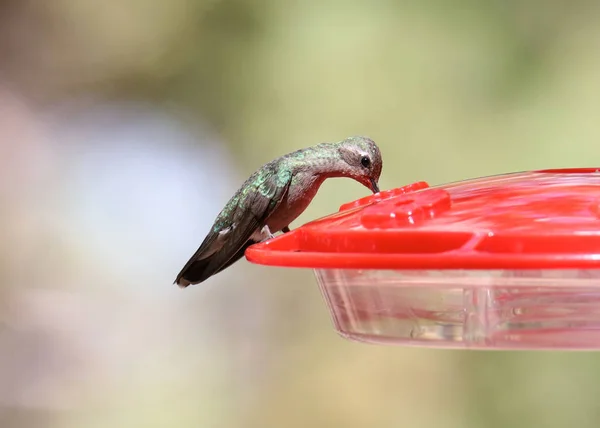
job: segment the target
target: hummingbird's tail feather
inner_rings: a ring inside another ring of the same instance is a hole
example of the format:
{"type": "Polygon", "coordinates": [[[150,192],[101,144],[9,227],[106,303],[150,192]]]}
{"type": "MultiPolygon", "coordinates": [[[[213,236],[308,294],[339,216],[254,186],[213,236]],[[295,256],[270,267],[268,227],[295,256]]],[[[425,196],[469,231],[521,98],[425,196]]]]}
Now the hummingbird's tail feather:
{"type": "Polygon", "coordinates": [[[184,288],[190,285],[194,285],[203,282],[217,272],[219,264],[215,263],[214,257],[209,257],[209,258],[192,261],[189,265],[184,268],[176,278],[175,282],[179,287],[184,288]]]}
{"type": "Polygon", "coordinates": [[[227,259],[225,254],[217,252],[207,258],[190,261],[182,270],[178,275],[175,282],[179,287],[184,288],[190,285],[198,284],[227,268],[243,257],[246,249],[251,245],[257,242],[250,240],[231,257],[227,259]]]}

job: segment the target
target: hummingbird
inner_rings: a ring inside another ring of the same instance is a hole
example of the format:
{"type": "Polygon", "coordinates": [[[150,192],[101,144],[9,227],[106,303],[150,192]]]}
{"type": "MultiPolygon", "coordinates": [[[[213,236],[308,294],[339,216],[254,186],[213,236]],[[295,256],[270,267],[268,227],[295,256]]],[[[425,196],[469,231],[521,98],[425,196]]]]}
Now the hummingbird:
{"type": "Polygon", "coordinates": [[[198,249],[181,270],[174,282],[181,288],[200,283],[227,268],[244,256],[246,249],[252,245],[274,237],[273,233],[290,231],[289,224],[303,213],[318,191],[322,183],[329,178],[344,177],[351,178],[364,185],[374,193],[379,193],[378,181],[382,170],[382,158],[379,148],[371,138],[360,136],[353,136],[338,142],[322,143],[286,154],[264,165],[250,176],[233,196],[218,215],[211,229],[198,249]]]}

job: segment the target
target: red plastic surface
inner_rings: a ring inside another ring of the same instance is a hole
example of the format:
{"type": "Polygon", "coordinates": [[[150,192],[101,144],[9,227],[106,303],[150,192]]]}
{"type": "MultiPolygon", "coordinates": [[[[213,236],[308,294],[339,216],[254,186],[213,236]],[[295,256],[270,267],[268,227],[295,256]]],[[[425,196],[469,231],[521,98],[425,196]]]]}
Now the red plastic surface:
{"type": "Polygon", "coordinates": [[[319,268],[388,269],[507,269],[600,268],[600,168],[549,170],[501,175],[431,187],[422,182],[372,195],[342,206],[340,212],[312,222],[269,241],[252,246],[246,252],[247,259],[254,263],[277,266],[319,268]]]}

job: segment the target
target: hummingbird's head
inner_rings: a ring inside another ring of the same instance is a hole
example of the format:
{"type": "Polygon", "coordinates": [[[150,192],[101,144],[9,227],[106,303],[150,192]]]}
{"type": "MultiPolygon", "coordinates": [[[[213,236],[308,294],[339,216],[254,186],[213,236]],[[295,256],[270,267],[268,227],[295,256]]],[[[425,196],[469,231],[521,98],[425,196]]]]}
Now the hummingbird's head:
{"type": "Polygon", "coordinates": [[[378,182],[382,169],[382,159],[380,151],[378,147],[374,141],[367,137],[356,136],[348,138],[340,142],[338,148],[340,157],[344,163],[343,167],[345,175],[356,180],[370,189],[375,193],[379,192],[378,182]]]}

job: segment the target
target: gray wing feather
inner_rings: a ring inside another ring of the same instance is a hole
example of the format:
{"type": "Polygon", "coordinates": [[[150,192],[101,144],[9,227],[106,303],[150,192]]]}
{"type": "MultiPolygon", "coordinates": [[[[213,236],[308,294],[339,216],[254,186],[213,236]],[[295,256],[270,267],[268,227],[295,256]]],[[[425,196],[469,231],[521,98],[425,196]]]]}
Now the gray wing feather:
{"type": "Polygon", "coordinates": [[[291,182],[292,174],[278,175],[274,168],[265,173],[265,180],[259,180],[254,188],[249,190],[243,197],[239,197],[231,216],[232,222],[219,232],[211,231],[194,255],[187,263],[176,278],[175,282],[183,286],[202,281],[233,263],[231,259],[239,255],[240,250],[246,246],[252,235],[263,227],[269,216],[277,209],[287,193],[291,182]],[[189,270],[190,278],[186,277],[189,270]],[[193,269],[195,275],[190,274],[193,269]],[[192,276],[199,276],[193,279],[192,276]]]}

